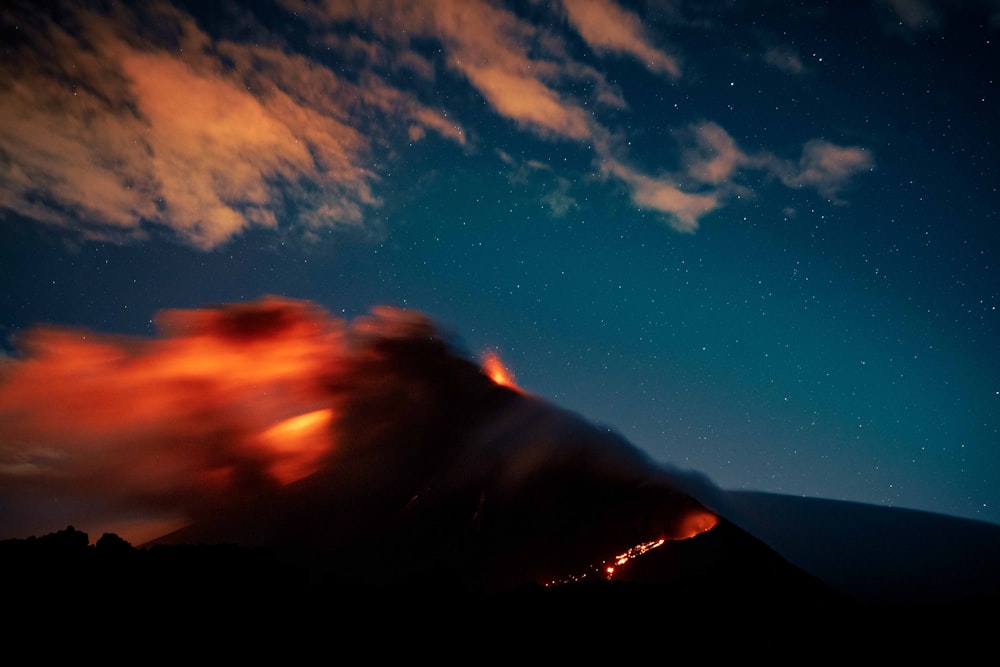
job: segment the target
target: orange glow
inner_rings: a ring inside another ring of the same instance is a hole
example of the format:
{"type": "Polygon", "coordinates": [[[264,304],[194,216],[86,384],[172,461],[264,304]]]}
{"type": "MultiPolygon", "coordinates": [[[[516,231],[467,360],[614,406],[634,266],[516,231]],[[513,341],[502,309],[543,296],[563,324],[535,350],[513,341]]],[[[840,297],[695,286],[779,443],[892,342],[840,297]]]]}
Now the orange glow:
{"type": "Polygon", "coordinates": [[[276,424],[261,434],[261,441],[277,455],[269,467],[270,473],[283,484],[288,484],[310,475],[316,471],[324,455],[329,452],[332,446],[331,437],[331,426],[334,416],[333,409],[327,408],[292,417],[276,424]]]}
{"type": "MultiPolygon", "coordinates": [[[[0,360],[0,489],[20,485],[44,497],[92,499],[106,509],[101,524],[127,528],[126,536],[148,536],[142,521],[189,520],[225,502],[264,492],[314,473],[332,448],[337,399],[326,386],[326,379],[343,368],[351,352],[343,335],[347,324],[304,302],[269,297],[255,303],[162,313],[158,320],[164,333],[156,338],[117,336],[53,327],[36,328],[22,334],[23,357],[0,360]]],[[[91,526],[90,532],[102,533],[101,526],[91,526]]]]}
{"type": "Polygon", "coordinates": [[[487,351],[482,358],[482,366],[483,370],[496,384],[514,389],[520,391],[520,387],[516,384],[514,373],[504,366],[497,353],[493,351],[487,351]]]}
{"type": "Polygon", "coordinates": [[[708,531],[715,527],[718,522],[718,517],[714,514],[706,510],[701,510],[690,513],[683,521],[679,529],[679,535],[674,539],[687,539],[708,531]]]}
{"type": "Polygon", "coordinates": [[[714,528],[718,523],[718,516],[706,510],[702,509],[688,514],[681,522],[678,532],[675,536],[668,538],[662,537],[658,539],[637,544],[610,560],[603,561],[597,566],[591,566],[590,571],[579,574],[571,574],[561,579],[545,582],[544,586],[555,586],[582,581],[590,574],[603,573],[604,577],[609,580],[613,578],[617,570],[632,560],[648,552],[663,546],[669,541],[688,539],[714,528]]]}
{"type": "Polygon", "coordinates": [[[615,571],[615,566],[620,566],[624,565],[629,561],[651,550],[659,547],[665,544],[666,540],[662,538],[658,540],[641,543],[634,546],[625,552],[615,557],[613,566],[609,566],[605,569],[608,579],[611,579],[615,571]]]}

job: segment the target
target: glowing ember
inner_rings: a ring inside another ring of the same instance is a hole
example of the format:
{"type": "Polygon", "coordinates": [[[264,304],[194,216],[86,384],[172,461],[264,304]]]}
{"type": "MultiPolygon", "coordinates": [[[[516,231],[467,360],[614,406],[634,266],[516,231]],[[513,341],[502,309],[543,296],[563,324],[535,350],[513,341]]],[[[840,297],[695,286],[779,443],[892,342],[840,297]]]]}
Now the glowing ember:
{"type": "Polygon", "coordinates": [[[497,384],[511,388],[520,391],[520,388],[516,385],[514,374],[508,369],[504,365],[497,354],[493,351],[487,351],[482,358],[482,367],[484,372],[497,384]]]}

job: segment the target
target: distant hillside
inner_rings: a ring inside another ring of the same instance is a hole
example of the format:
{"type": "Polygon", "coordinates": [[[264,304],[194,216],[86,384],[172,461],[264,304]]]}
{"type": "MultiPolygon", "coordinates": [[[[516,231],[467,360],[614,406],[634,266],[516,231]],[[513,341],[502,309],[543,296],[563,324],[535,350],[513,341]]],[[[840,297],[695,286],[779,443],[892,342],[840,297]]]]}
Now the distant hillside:
{"type": "Polygon", "coordinates": [[[757,536],[787,559],[835,587],[862,600],[876,602],[945,602],[1000,598],[1000,526],[981,522],[908,509],[883,507],[859,503],[755,492],[730,491],[718,493],[717,503],[732,521],[757,536]]]}

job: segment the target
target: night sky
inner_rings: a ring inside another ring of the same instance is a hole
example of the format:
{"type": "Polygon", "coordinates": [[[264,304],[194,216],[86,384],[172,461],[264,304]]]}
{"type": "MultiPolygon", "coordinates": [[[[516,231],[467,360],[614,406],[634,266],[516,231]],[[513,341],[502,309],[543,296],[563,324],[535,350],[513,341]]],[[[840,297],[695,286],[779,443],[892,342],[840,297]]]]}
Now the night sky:
{"type": "MultiPolygon", "coordinates": [[[[381,304],[421,311],[447,330],[471,360],[494,349],[524,389],[613,429],[661,461],[704,474],[723,489],[752,489],[914,508],[1000,523],[1000,173],[999,3],[994,1],[706,2],[701,0],[417,1],[276,0],[272,2],[180,3],[6,3],[0,17],[0,388],[31,357],[19,341],[41,323],[78,336],[157,337],[157,312],[260,300],[265,294],[310,302],[348,321],[381,304]]],[[[0,390],[0,483],[23,473],[31,433],[21,420],[30,407],[0,390]]]]}

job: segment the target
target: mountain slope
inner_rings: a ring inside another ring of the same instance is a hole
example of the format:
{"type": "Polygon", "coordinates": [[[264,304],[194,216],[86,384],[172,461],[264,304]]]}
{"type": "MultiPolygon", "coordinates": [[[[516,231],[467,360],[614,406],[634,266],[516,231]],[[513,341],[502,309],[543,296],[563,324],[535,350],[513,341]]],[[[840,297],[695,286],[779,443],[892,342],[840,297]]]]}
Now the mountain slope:
{"type": "Polygon", "coordinates": [[[713,506],[723,507],[727,517],[765,542],[789,560],[842,591],[864,601],[922,603],[947,602],[1000,597],[1000,527],[987,523],[907,509],[882,507],[860,503],[756,492],[728,491],[719,493],[713,506]]]}

